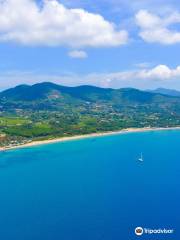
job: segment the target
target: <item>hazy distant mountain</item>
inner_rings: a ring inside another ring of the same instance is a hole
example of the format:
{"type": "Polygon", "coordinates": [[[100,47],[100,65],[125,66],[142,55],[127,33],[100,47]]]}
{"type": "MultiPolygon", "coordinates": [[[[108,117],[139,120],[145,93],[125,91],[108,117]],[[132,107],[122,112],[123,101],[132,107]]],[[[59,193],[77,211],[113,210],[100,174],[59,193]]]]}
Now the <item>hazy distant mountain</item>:
{"type": "Polygon", "coordinates": [[[174,90],[172,89],[158,88],[154,90],[150,90],[150,92],[163,94],[166,95],[177,97],[180,97],[180,91],[174,90]]]}

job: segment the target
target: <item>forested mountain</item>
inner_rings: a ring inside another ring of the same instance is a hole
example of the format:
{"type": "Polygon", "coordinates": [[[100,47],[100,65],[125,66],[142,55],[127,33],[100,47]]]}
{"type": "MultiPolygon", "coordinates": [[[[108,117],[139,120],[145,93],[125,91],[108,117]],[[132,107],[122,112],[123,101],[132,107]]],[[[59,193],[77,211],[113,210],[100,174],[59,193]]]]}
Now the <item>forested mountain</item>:
{"type": "Polygon", "coordinates": [[[0,139],[1,145],[6,144],[15,144],[34,139],[51,138],[55,137],[96,132],[116,130],[131,127],[155,127],[180,126],[180,96],[172,96],[163,93],[143,91],[131,88],[114,89],[89,86],[68,87],[62,86],[52,83],[45,82],[30,86],[28,85],[21,85],[4,91],[0,93],[0,139]]]}

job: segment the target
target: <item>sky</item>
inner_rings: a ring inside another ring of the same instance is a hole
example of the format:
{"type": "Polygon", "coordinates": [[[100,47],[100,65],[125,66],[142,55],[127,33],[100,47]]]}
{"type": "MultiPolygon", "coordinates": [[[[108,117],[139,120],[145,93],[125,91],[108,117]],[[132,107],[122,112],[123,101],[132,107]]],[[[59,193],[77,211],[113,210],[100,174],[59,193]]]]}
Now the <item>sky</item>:
{"type": "Polygon", "coordinates": [[[177,0],[59,0],[0,0],[0,91],[21,84],[32,84],[40,82],[49,81],[68,86],[91,85],[114,88],[131,87],[142,89],[154,89],[160,87],[180,90],[180,5],[177,0]]]}

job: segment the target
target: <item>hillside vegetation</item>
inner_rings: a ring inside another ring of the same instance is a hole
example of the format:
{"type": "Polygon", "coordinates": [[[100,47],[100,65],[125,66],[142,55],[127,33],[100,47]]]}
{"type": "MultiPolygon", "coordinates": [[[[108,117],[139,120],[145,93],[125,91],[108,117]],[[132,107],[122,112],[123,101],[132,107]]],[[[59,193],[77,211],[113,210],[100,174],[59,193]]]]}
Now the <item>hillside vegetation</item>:
{"type": "Polygon", "coordinates": [[[0,93],[0,146],[9,145],[15,145],[34,140],[44,139],[88,133],[109,131],[132,127],[172,127],[180,125],[180,97],[170,96],[155,92],[142,91],[130,88],[118,89],[107,89],[90,86],[67,87],[45,82],[31,86],[25,85],[21,85],[4,91],[0,93]]]}

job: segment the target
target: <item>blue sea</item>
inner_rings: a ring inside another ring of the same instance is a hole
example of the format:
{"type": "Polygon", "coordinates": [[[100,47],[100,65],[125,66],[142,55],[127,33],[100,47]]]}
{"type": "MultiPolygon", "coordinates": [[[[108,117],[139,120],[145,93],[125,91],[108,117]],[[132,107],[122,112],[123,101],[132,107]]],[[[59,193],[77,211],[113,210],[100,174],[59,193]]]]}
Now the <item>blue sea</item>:
{"type": "Polygon", "coordinates": [[[176,130],[158,131],[135,133],[130,133],[111,136],[96,137],[51,144],[0,152],[0,240],[115,240],[151,239],[180,240],[180,131],[176,130]],[[136,237],[134,230],[137,227],[152,229],[174,229],[174,234],[145,234],[136,237]],[[142,151],[144,162],[137,161],[142,151]]]}

